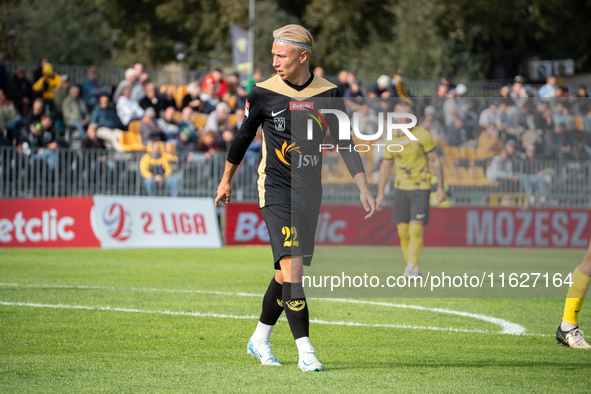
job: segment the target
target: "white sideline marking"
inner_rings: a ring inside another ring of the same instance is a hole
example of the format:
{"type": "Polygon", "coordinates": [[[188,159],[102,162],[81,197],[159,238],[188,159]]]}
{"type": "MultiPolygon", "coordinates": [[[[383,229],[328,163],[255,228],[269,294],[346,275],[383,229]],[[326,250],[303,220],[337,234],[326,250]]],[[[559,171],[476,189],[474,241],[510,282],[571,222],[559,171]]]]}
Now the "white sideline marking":
{"type": "MultiPolygon", "coordinates": [[[[496,332],[500,334],[523,335],[531,335],[526,333],[525,327],[505,320],[484,315],[439,308],[432,308],[414,305],[379,302],[349,299],[325,298],[316,298],[314,299],[336,302],[361,304],[410,309],[449,314],[459,316],[472,318],[499,325],[502,331],[496,332]]],[[[172,289],[140,288],[119,288],[103,286],[83,286],[61,285],[48,285],[30,284],[22,285],[14,283],[0,283],[0,287],[18,287],[51,288],[88,289],[97,290],[124,290],[153,292],[188,293],[238,296],[249,297],[262,297],[262,294],[240,293],[212,291],[172,289]]],[[[343,322],[325,322],[321,324],[357,325],[371,327],[405,328],[422,329],[437,329],[437,327],[423,328],[424,327],[401,325],[369,325],[351,322],[347,323],[343,322]]],[[[445,330],[468,332],[489,332],[480,330],[446,329],[445,330]]],[[[212,316],[209,317],[225,317],[221,315],[212,316]]],[[[157,311],[149,312],[144,313],[161,313],[157,311]]],[[[169,314],[184,314],[179,312],[169,314]]],[[[238,318],[247,318],[245,317],[235,317],[238,318]]]]}
{"type": "MultiPolygon", "coordinates": [[[[194,312],[161,311],[106,307],[97,307],[77,305],[57,304],[45,304],[18,302],[10,302],[0,301],[0,305],[9,306],[21,306],[43,308],[72,309],[107,311],[153,314],[174,315],[198,317],[211,317],[237,319],[258,319],[258,316],[248,315],[243,316],[223,314],[194,312]]],[[[381,324],[369,324],[353,322],[347,322],[343,321],[337,322],[314,319],[309,321],[312,323],[326,325],[336,325],[366,327],[393,328],[415,329],[422,330],[447,331],[474,333],[489,333],[489,331],[483,330],[471,330],[465,329],[449,328],[403,325],[381,324]]],[[[281,318],[282,321],[288,321],[284,318],[281,318]]]]}

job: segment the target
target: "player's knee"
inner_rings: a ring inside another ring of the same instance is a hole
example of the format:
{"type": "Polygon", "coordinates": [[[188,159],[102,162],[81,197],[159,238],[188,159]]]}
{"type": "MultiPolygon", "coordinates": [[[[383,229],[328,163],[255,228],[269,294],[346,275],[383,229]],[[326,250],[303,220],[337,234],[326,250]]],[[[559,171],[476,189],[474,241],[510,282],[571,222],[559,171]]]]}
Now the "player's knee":
{"type": "Polygon", "coordinates": [[[419,224],[410,223],[409,228],[409,233],[411,238],[415,240],[419,240],[422,241],[423,233],[423,226],[419,224]]]}
{"type": "Polygon", "coordinates": [[[399,237],[402,242],[407,241],[410,239],[409,229],[409,225],[405,223],[401,223],[397,225],[397,228],[399,237]]]}

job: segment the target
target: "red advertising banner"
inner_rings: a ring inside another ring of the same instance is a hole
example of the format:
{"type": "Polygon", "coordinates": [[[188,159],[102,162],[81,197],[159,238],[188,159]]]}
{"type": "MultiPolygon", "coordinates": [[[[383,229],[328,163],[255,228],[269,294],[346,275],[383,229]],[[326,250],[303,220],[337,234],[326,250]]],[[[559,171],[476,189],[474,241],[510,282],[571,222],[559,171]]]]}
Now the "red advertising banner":
{"type": "Polygon", "coordinates": [[[2,199],[0,203],[0,247],[100,247],[100,243],[93,230],[91,220],[93,201],[92,197],[74,198],[20,199],[2,199]]]}
{"type": "MultiPolygon", "coordinates": [[[[540,208],[524,210],[515,208],[456,207],[458,208],[431,208],[430,213],[429,224],[425,227],[424,236],[426,246],[471,246],[494,247],[547,247],[586,248],[591,236],[590,209],[568,209],[540,208]]],[[[366,214],[361,206],[341,205],[324,205],[321,210],[316,237],[317,244],[324,245],[399,245],[396,226],[391,220],[392,208],[386,208],[368,220],[363,219],[366,214]]],[[[256,203],[231,203],[226,208],[225,233],[227,245],[260,245],[269,243],[268,232],[256,203]]]]}

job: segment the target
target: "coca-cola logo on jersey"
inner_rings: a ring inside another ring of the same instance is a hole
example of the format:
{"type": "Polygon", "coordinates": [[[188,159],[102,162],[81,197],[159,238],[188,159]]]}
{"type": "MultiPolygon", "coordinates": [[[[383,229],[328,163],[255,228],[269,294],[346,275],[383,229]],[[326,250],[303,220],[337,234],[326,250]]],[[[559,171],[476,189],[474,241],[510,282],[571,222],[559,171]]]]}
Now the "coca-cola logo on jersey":
{"type": "Polygon", "coordinates": [[[112,203],[111,205],[106,207],[103,213],[102,218],[104,224],[110,237],[121,242],[125,241],[131,237],[132,233],[132,221],[130,213],[119,203],[112,203]]]}

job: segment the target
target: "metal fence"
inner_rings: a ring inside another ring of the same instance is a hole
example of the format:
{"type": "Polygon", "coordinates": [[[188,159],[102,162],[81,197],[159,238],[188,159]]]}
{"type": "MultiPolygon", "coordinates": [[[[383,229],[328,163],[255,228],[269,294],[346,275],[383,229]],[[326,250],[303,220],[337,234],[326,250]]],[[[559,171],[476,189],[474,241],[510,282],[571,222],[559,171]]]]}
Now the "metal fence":
{"type": "MultiPolygon", "coordinates": [[[[158,86],[166,84],[181,85],[186,85],[193,80],[200,71],[188,70],[144,69],[150,76],[151,80],[158,86]]],[[[52,64],[55,72],[60,75],[67,75],[72,84],[82,84],[88,76],[89,66],[62,65],[52,64]]],[[[126,68],[116,67],[98,67],[100,78],[107,86],[116,86],[119,82],[123,80],[126,68]]],[[[4,62],[10,75],[20,69],[25,70],[27,76],[32,82],[34,72],[40,65],[36,63],[24,62],[4,62]]],[[[201,74],[205,73],[204,70],[201,74]]]]}
{"type": "MultiPolygon", "coordinates": [[[[207,71],[183,70],[145,69],[157,86],[167,84],[178,85],[186,85],[198,74],[204,75],[207,71]]],[[[498,82],[484,82],[469,81],[463,82],[467,88],[467,97],[491,97],[498,96],[499,91],[503,84],[498,82]]],[[[435,95],[440,81],[436,80],[427,80],[405,79],[406,86],[413,97],[431,97],[435,95]]],[[[68,75],[73,84],[82,84],[87,77],[89,66],[81,66],[53,64],[55,72],[61,75],[68,75]]],[[[107,86],[114,86],[124,79],[125,68],[117,67],[98,67],[100,78],[107,86]]],[[[29,79],[33,79],[34,70],[38,68],[40,64],[28,62],[7,62],[5,64],[11,74],[20,69],[24,69],[29,79]]],[[[376,85],[376,78],[361,77],[360,80],[365,88],[369,89],[376,85]]],[[[333,82],[338,82],[337,76],[325,77],[333,82]]],[[[539,88],[538,84],[533,86],[539,88]]]]}
{"type": "MultiPolygon", "coordinates": [[[[143,152],[119,152],[99,150],[84,150],[68,149],[20,151],[12,147],[0,147],[0,197],[6,198],[102,195],[124,195],[139,196],[148,194],[144,180],[141,175],[139,165],[143,152]]],[[[591,161],[582,162],[557,160],[514,161],[512,172],[516,176],[496,175],[490,173],[490,161],[474,161],[456,160],[451,163],[453,175],[449,180],[452,205],[509,206],[527,207],[533,203],[537,205],[569,207],[591,207],[591,161]],[[484,182],[470,175],[477,166],[492,179],[484,182]]],[[[203,153],[176,153],[171,162],[179,196],[202,197],[214,197],[225,166],[225,153],[208,158],[203,153]]],[[[356,204],[359,200],[359,191],[348,175],[341,157],[325,157],[323,168],[323,201],[327,203],[356,204]]],[[[237,171],[233,182],[233,201],[257,201],[257,156],[247,155],[237,171]]],[[[372,157],[363,157],[372,193],[377,194],[377,172],[379,167],[372,157]]],[[[156,190],[157,195],[170,195],[170,190],[163,187],[156,190]]]]}

